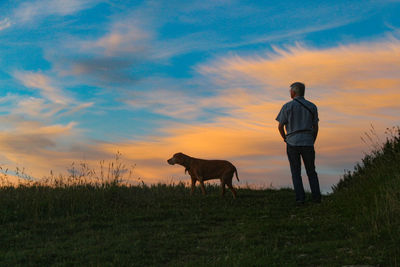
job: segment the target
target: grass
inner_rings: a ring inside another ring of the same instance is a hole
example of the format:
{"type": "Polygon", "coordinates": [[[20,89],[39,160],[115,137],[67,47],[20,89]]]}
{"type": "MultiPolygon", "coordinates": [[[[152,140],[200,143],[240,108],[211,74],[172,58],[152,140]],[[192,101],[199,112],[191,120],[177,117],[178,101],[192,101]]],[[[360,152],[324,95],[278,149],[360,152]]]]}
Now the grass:
{"type": "Polygon", "coordinates": [[[291,189],[270,190],[239,189],[236,201],[228,194],[222,199],[218,186],[206,186],[207,196],[201,196],[199,188],[192,197],[184,184],[170,185],[161,184],[150,186],[128,186],[118,183],[123,175],[118,170],[118,177],[101,183],[91,184],[75,182],[63,183],[61,178],[51,186],[33,183],[21,187],[3,186],[0,190],[0,264],[4,266],[23,265],[61,265],[188,266],[331,266],[355,265],[398,266],[400,261],[400,218],[400,151],[399,132],[397,128],[394,133],[384,144],[366,156],[353,172],[346,173],[342,179],[334,188],[334,192],[324,198],[321,204],[308,203],[303,207],[294,206],[294,193],[291,189]]]}

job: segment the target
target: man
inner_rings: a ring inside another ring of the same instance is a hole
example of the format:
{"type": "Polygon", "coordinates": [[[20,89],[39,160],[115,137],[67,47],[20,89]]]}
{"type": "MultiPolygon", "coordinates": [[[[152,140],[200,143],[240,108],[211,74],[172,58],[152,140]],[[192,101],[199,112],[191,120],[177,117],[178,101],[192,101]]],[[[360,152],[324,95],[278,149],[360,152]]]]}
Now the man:
{"type": "Polygon", "coordinates": [[[302,181],[301,172],[301,162],[300,157],[302,157],[308,178],[312,194],[313,201],[317,203],[321,203],[321,197],[319,183],[317,174],[315,170],[315,154],[314,145],[318,132],[318,116],[317,107],[312,103],[304,98],[305,88],[305,84],[296,82],[290,85],[290,95],[293,100],[285,104],[280,111],[276,119],[279,123],[278,129],[284,141],[287,145],[287,153],[289,161],[296,198],[296,203],[300,205],[304,204],[305,198],[305,194],[302,181]],[[285,134],[284,126],[287,129],[285,134]]]}

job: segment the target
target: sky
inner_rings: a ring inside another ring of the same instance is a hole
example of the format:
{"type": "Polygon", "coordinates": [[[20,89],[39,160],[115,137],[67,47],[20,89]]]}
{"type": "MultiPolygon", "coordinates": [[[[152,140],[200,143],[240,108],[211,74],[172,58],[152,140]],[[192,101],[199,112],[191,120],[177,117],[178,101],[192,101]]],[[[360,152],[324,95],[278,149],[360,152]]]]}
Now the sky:
{"type": "MultiPolygon", "coordinates": [[[[119,152],[126,163],[134,168],[132,183],[143,181],[147,183],[175,183],[189,180],[182,167],[168,165],[166,160],[178,151],[197,158],[230,160],[237,168],[241,182],[234,181],[236,186],[272,187],[292,187],[285,145],[279,134],[275,119],[282,105],[290,100],[289,85],[297,80],[306,84],[306,98],[318,106],[320,130],[316,145],[316,164],[322,191],[328,193],[346,171],[351,169],[378,142],[385,140],[385,129],[400,125],[400,1],[371,0],[355,1],[238,1],[231,0],[169,1],[34,0],[30,1],[0,1],[0,166],[4,169],[23,168],[34,180],[46,177],[50,172],[65,173],[73,162],[85,162],[94,168],[103,160],[110,160],[119,152]],[[373,137],[373,142],[362,142],[366,132],[373,137]]],[[[307,189],[306,175],[302,175],[307,189]]]]}

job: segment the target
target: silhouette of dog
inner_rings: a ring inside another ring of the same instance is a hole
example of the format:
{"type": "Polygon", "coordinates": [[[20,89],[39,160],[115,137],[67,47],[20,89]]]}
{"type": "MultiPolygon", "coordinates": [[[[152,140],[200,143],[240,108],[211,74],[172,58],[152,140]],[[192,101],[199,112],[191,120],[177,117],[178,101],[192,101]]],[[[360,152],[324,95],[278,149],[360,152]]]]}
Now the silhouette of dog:
{"type": "Polygon", "coordinates": [[[232,178],[235,173],[238,181],[239,181],[237,170],[235,166],[228,161],[224,160],[209,160],[194,158],[189,156],[182,153],[175,153],[174,156],[166,161],[171,165],[178,164],[185,167],[185,173],[188,172],[191,177],[191,194],[193,194],[195,187],[196,182],[199,181],[203,195],[206,194],[204,186],[204,181],[215,179],[220,179],[222,188],[221,193],[222,197],[225,193],[225,185],[227,185],[231,191],[235,199],[236,197],[236,192],[232,185],[232,178]]]}

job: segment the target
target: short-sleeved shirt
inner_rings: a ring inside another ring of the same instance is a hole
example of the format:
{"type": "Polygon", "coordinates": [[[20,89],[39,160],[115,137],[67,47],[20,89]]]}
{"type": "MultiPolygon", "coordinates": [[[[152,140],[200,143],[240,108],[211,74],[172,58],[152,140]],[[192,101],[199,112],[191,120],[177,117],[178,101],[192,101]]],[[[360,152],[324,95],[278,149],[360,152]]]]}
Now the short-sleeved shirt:
{"type": "Polygon", "coordinates": [[[294,98],[297,100],[293,100],[283,105],[276,119],[280,123],[285,125],[286,131],[286,141],[289,145],[296,146],[313,146],[315,141],[314,138],[313,125],[316,125],[319,121],[317,108],[316,105],[311,102],[306,100],[303,96],[299,96],[294,98]],[[298,100],[309,108],[309,110],[299,103],[297,102],[298,100]]]}

